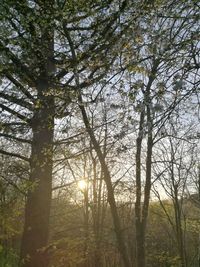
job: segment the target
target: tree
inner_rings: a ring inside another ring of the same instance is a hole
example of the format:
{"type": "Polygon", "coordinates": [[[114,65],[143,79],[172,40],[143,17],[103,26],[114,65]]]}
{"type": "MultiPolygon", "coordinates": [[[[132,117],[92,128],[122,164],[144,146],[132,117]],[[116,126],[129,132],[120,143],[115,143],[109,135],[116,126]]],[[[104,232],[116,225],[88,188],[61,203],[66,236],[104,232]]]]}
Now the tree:
{"type": "Polygon", "coordinates": [[[19,145],[27,144],[29,157],[13,151],[1,149],[1,153],[24,160],[30,164],[30,181],[32,185],[27,194],[24,230],[21,247],[21,258],[23,265],[27,267],[48,266],[48,255],[46,247],[48,243],[49,223],[49,218],[51,202],[54,135],[55,129],[55,119],[66,116],[69,112],[67,111],[70,102],[77,101],[77,89],[74,83],[76,76],[71,71],[78,62],[78,72],[85,77],[80,81],[80,88],[88,87],[103,77],[113,60],[113,56],[102,57],[116,46],[116,42],[122,34],[125,27],[118,24],[119,17],[126,7],[126,0],[120,5],[106,1],[101,3],[98,1],[85,3],[79,2],[51,1],[47,2],[37,1],[23,1],[19,2],[7,1],[2,2],[1,16],[2,20],[2,37],[0,48],[3,55],[1,63],[1,75],[2,79],[1,96],[3,102],[0,106],[2,110],[2,136],[8,139],[10,143],[17,141],[19,145]],[[73,39],[78,53],[76,63],[69,50],[73,39]]]}
{"type": "Polygon", "coordinates": [[[24,201],[24,197],[26,184],[23,180],[19,181],[18,175],[25,174],[25,171],[19,162],[12,160],[7,156],[1,155],[1,161],[0,165],[1,169],[0,174],[0,227],[0,266],[6,266],[17,265],[18,261],[18,250],[20,242],[20,237],[22,229],[22,223],[20,223],[23,217],[24,201]]]}
{"type": "MultiPolygon", "coordinates": [[[[163,2],[155,4],[155,10],[144,18],[138,26],[138,44],[134,42],[128,45],[128,49],[129,57],[137,55],[138,60],[131,62],[128,68],[130,80],[130,91],[127,93],[127,89],[123,90],[128,94],[139,114],[138,123],[138,134],[136,140],[136,150],[135,155],[136,168],[135,172],[136,182],[136,203],[135,207],[136,221],[137,266],[142,267],[146,265],[145,258],[145,237],[152,180],[151,170],[152,166],[153,147],[159,140],[158,135],[163,135],[162,130],[167,120],[169,120],[176,107],[191,94],[197,92],[197,84],[194,72],[198,72],[199,66],[193,62],[190,47],[194,47],[192,37],[191,19],[195,25],[195,19],[197,15],[197,6],[191,6],[187,3],[184,4],[163,2]],[[179,18],[178,14],[179,10],[184,10],[185,14],[179,18]],[[187,65],[183,56],[182,51],[187,58],[187,65]],[[188,84],[188,88],[184,87],[184,83],[188,84]],[[141,168],[145,168],[144,173],[141,168]],[[147,145],[143,144],[145,140],[147,145]],[[189,14],[193,14],[192,18],[189,14]],[[189,54],[187,52],[189,46],[189,54]]],[[[194,30],[197,34],[196,26],[194,30]]]]}
{"type": "MultiPolygon", "coordinates": [[[[107,97],[106,90],[113,90],[131,105],[125,104],[127,109],[122,118],[133,123],[127,127],[133,131],[132,139],[136,146],[134,163],[135,169],[137,198],[136,207],[137,260],[139,267],[145,266],[145,238],[152,177],[151,173],[153,148],[163,137],[166,122],[180,103],[193,93],[197,94],[199,69],[198,54],[198,3],[183,2],[149,1],[131,3],[127,1],[90,1],[86,3],[82,1],[67,1],[53,0],[44,2],[39,0],[35,1],[23,0],[18,3],[12,0],[7,1],[3,0],[0,15],[2,19],[1,28],[2,38],[0,44],[2,55],[0,66],[2,84],[0,89],[1,127],[0,135],[2,140],[0,153],[25,162],[29,167],[30,172],[26,195],[25,222],[21,248],[21,262],[26,267],[48,266],[48,257],[49,219],[51,202],[53,171],[57,171],[59,165],[65,167],[58,153],[64,152],[65,160],[80,155],[85,155],[86,150],[95,152],[91,157],[99,162],[108,193],[108,197],[120,253],[126,267],[131,266],[124,233],[117,205],[112,173],[112,164],[109,165],[108,155],[98,139],[98,132],[93,125],[94,118],[90,116],[90,106],[107,97]],[[86,131],[90,139],[90,146],[81,148],[79,152],[74,145],[81,139],[86,131]],[[71,128],[70,120],[83,129],[75,135],[71,128]]],[[[125,129],[119,130],[118,139],[123,143],[123,138],[126,134],[125,129]]],[[[114,107],[118,106],[117,99],[112,98],[114,107]]],[[[127,150],[127,145],[123,144],[123,149],[127,150]]]]}
{"type": "MultiPolygon", "coordinates": [[[[188,192],[192,191],[193,184],[191,179],[194,173],[195,160],[194,156],[197,145],[195,142],[190,139],[190,134],[194,132],[195,127],[193,120],[192,126],[189,119],[187,119],[187,125],[183,125],[184,116],[188,116],[189,110],[187,115],[174,113],[171,118],[171,119],[167,126],[167,136],[159,144],[158,152],[159,158],[158,162],[155,166],[157,180],[159,184],[156,181],[154,190],[170,224],[176,240],[177,248],[181,267],[190,266],[191,262],[189,262],[190,259],[186,244],[188,243],[187,236],[187,220],[189,219],[187,215],[188,209],[187,211],[188,192]],[[173,210],[173,214],[169,213],[163,201],[158,188],[163,188],[166,196],[171,200],[171,209],[173,210]]],[[[184,106],[180,105],[181,109],[181,113],[187,106],[187,101],[185,101],[184,106]]]]}

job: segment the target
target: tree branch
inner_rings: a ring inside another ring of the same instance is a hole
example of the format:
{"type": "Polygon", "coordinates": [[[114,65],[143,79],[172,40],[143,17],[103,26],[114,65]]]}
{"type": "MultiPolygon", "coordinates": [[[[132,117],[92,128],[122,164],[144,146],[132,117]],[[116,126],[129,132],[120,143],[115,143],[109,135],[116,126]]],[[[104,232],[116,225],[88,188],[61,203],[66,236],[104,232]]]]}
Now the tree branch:
{"type": "Polygon", "coordinates": [[[33,96],[30,94],[28,90],[24,88],[24,86],[11,75],[11,74],[4,71],[3,72],[7,79],[11,81],[25,96],[34,102],[35,101],[33,96]]]}
{"type": "Polygon", "coordinates": [[[18,137],[13,136],[9,134],[4,133],[0,133],[0,137],[4,137],[7,138],[20,142],[31,144],[31,141],[29,140],[18,137]]]}
{"type": "Polygon", "coordinates": [[[8,57],[9,58],[10,58],[17,68],[16,69],[20,75],[25,74],[29,81],[30,83],[30,81],[35,84],[35,79],[34,81],[32,73],[29,70],[27,66],[21,63],[20,59],[14,54],[12,53],[8,47],[4,46],[4,45],[0,40],[0,51],[2,51],[6,53],[8,57]]]}
{"type": "Polygon", "coordinates": [[[2,149],[0,149],[0,154],[2,154],[8,156],[14,157],[18,158],[27,162],[30,162],[30,159],[19,154],[6,151],[2,149]]]}
{"type": "Polygon", "coordinates": [[[28,122],[29,119],[25,116],[10,108],[0,103],[0,109],[1,107],[3,111],[4,110],[13,115],[17,117],[21,120],[27,122],[28,122]]]}
{"type": "Polygon", "coordinates": [[[7,100],[13,103],[21,106],[22,107],[26,108],[30,110],[33,110],[33,108],[31,104],[27,102],[22,99],[19,99],[14,96],[6,94],[2,92],[0,92],[0,98],[6,99],[7,100]]]}

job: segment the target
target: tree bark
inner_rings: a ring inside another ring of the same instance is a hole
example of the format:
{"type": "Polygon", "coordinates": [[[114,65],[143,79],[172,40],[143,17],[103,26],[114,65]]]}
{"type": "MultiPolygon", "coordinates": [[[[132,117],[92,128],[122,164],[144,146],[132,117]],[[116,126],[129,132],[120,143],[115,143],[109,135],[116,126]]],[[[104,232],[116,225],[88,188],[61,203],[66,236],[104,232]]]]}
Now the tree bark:
{"type": "Polygon", "coordinates": [[[28,192],[25,210],[25,223],[21,246],[21,257],[24,267],[48,267],[48,259],[45,247],[46,247],[48,243],[49,223],[49,219],[51,202],[52,180],[52,167],[53,143],[54,121],[54,116],[53,99],[49,98],[44,106],[41,110],[37,111],[34,117],[32,125],[33,134],[33,138],[31,160],[31,169],[30,180],[32,187],[28,192]]]}
{"type": "Polygon", "coordinates": [[[47,3],[40,2],[40,7],[43,12],[43,20],[40,25],[41,29],[41,36],[35,37],[38,38],[38,42],[42,57],[38,59],[38,64],[39,74],[36,80],[37,100],[37,105],[35,105],[32,119],[30,123],[33,135],[32,140],[30,167],[30,177],[31,187],[28,193],[25,210],[25,220],[21,246],[21,261],[23,267],[48,267],[48,249],[47,249],[49,233],[49,222],[51,202],[52,184],[53,152],[54,121],[55,111],[54,97],[51,91],[53,84],[52,78],[55,70],[55,65],[53,60],[54,54],[54,30],[52,24],[54,12],[53,8],[54,0],[51,0],[47,3]]]}

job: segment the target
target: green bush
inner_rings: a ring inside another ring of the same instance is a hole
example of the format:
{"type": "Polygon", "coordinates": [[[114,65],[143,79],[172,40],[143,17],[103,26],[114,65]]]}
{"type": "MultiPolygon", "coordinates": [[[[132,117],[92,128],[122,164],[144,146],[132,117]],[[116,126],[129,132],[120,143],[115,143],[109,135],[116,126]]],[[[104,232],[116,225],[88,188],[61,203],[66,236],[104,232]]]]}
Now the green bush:
{"type": "Polygon", "coordinates": [[[12,249],[7,250],[3,248],[4,247],[0,245],[0,267],[14,267],[18,266],[18,257],[16,252],[12,249]]]}

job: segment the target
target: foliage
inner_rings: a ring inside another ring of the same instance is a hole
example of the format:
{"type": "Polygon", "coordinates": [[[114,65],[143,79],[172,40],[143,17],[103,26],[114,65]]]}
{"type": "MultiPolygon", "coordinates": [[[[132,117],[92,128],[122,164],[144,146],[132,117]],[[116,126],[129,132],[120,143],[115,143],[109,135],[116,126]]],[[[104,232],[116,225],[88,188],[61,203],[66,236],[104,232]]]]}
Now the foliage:
{"type": "MultiPolygon", "coordinates": [[[[141,259],[145,258],[145,243],[148,264],[152,266],[173,266],[192,264],[192,259],[198,257],[199,240],[195,236],[199,231],[199,201],[188,205],[188,195],[194,191],[200,193],[200,179],[198,170],[199,160],[199,24],[199,1],[127,1],[107,0],[83,1],[77,0],[23,1],[2,0],[0,14],[1,37],[0,44],[1,57],[0,62],[0,152],[1,156],[0,189],[0,228],[1,260],[3,265],[16,265],[20,239],[24,250],[48,252],[53,266],[118,266],[135,264],[141,249],[141,259]],[[77,185],[81,179],[87,183],[86,189],[78,190],[77,185]],[[23,224],[26,238],[21,238],[23,224]],[[25,223],[22,218],[24,211],[25,204],[25,223]],[[151,195],[158,198],[152,202],[151,195]],[[50,220],[50,239],[48,231],[50,220]],[[51,207],[51,194],[53,198],[51,207]]],[[[36,261],[40,258],[33,253],[36,261]]]]}

